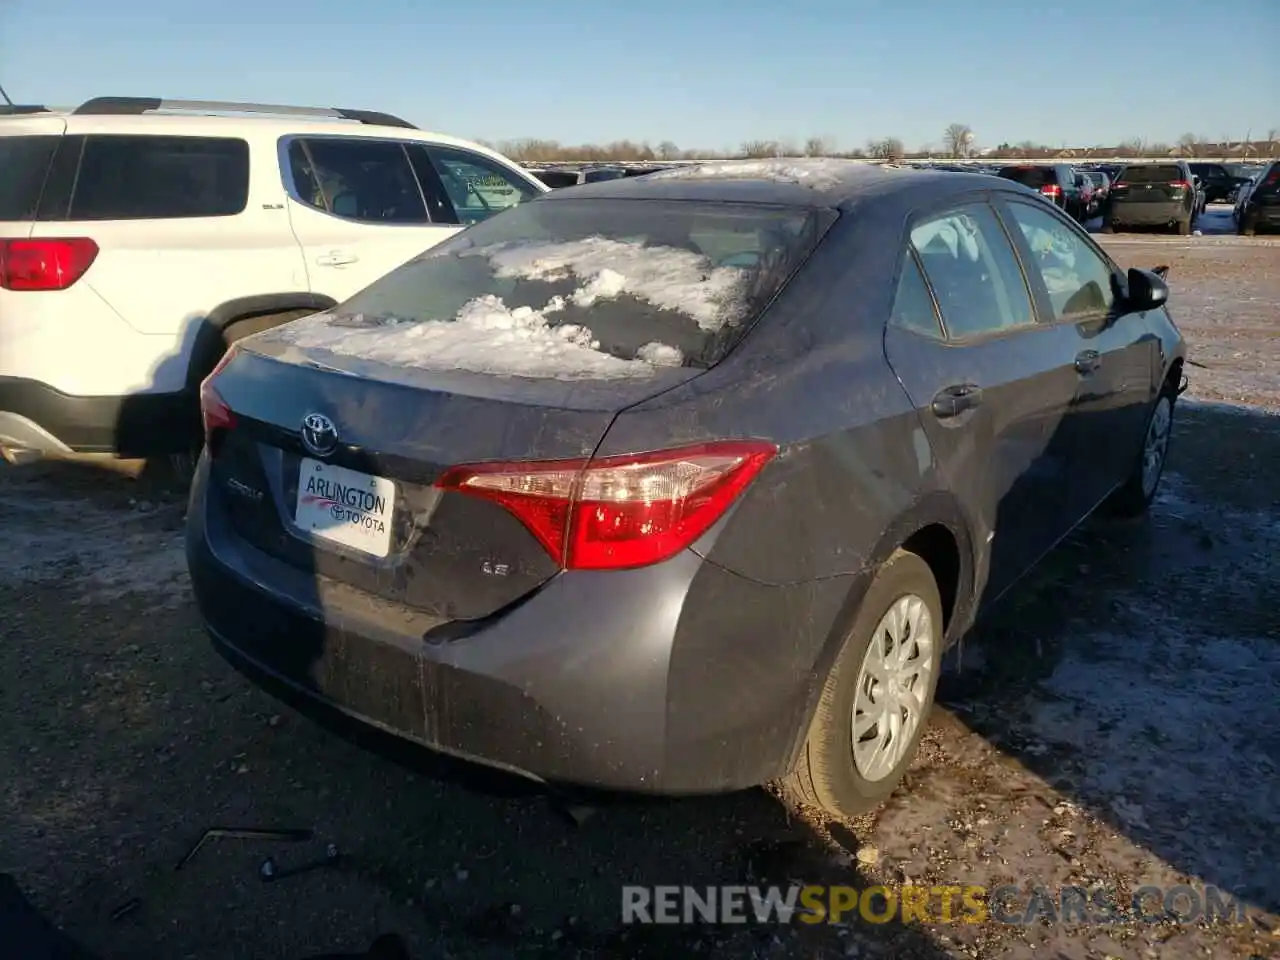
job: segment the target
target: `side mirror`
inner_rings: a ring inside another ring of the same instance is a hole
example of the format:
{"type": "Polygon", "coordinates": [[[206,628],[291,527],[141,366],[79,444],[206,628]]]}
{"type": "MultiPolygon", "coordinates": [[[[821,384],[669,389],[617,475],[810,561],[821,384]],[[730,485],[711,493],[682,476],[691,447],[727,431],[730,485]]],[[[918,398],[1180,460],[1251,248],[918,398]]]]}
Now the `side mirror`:
{"type": "Polygon", "coordinates": [[[1161,307],[1168,301],[1169,289],[1165,279],[1169,268],[1165,266],[1151,270],[1132,268],[1127,271],[1127,288],[1124,299],[1124,305],[1127,312],[1143,312],[1161,307]]]}

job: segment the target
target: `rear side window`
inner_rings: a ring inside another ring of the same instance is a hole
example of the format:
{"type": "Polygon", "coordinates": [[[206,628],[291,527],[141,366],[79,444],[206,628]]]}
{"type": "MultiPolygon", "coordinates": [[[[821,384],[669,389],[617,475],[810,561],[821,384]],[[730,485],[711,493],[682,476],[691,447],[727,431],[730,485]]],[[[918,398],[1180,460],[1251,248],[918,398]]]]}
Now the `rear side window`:
{"type": "Polygon", "coordinates": [[[1034,316],[1030,294],[1014,251],[993,210],[985,204],[974,204],[924,221],[911,230],[911,242],[937,301],[948,336],[957,339],[976,336],[1034,323],[1034,316]]]}
{"type": "Polygon", "coordinates": [[[346,219],[375,223],[421,224],[430,222],[423,196],[404,145],[400,142],[351,138],[308,138],[294,140],[289,147],[289,162],[295,190],[295,198],[315,208],[346,219]]]}
{"type": "Polygon", "coordinates": [[[895,325],[929,337],[941,338],[943,334],[935,306],[914,253],[909,249],[905,256],[891,315],[891,322],[895,325]]]}
{"type": "Polygon", "coordinates": [[[1034,189],[1049,185],[1056,185],[1058,181],[1055,168],[1044,166],[1017,166],[1002,168],[998,175],[1003,178],[1017,182],[1034,189]]]}
{"type": "Polygon", "coordinates": [[[0,138],[0,221],[30,220],[34,217],[50,162],[60,138],[55,136],[15,136],[0,138]]]}
{"type": "Polygon", "coordinates": [[[243,212],[248,201],[249,147],[245,140],[226,138],[114,135],[93,135],[86,138],[68,216],[72,220],[126,220],[232,216],[243,212]]]}
{"type": "Polygon", "coordinates": [[[1118,182],[1130,184],[1141,183],[1166,183],[1184,179],[1182,168],[1174,164],[1144,164],[1125,167],[1117,179],[1118,182]]]}

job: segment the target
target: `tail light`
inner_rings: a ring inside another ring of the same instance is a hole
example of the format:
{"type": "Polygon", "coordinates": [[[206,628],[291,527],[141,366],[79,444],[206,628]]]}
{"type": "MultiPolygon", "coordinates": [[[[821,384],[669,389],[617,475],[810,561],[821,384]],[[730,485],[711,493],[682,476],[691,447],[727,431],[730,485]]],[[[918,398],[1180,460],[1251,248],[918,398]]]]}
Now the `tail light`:
{"type": "Polygon", "coordinates": [[[199,395],[202,420],[207,447],[216,431],[233,429],[237,418],[215,388],[214,381],[235,355],[237,347],[233,344],[224,354],[211,372],[201,383],[199,395]]]}
{"type": "Polygon", "coordinates": [[[738,441],[715,443],[642,454],[590,460],[460,466],[447,470],[435,486],[491,500],[511,512],[535,535],[552,557],[565,569],[624,569],[660,562],[692,544],[720,518],[778,450],[773,444],[738,441]]]}
{"type": "Polygon", "coordinates": [[[1169,182],[1169,187],[1172,189],[1180,189],[1189,190],[1192,186],[1190,182],[1183,180],[1177,180],[1169,182]]]}
{"type": "Polygon", "coordinates": [[[1046,197],[1056,198],[1061,197],[1062,193],[1061,187],[1056,184],[1049,184],[1041,187],[1039,192],[1046,197]]]}
{"type": "Polygon", "coordinates": [[[97,244],[90,238],[33,239],[0,239],[0,287],[14,291],[57,291],[69,288],[80,279],[93,263],[99,251],[97,244]]]}

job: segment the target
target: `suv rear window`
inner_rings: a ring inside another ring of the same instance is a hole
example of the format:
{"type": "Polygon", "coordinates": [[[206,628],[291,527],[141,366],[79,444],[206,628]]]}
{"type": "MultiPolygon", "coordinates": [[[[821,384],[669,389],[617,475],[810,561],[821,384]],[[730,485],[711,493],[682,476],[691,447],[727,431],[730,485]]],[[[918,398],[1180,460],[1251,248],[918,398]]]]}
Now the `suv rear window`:
{"type": "Polygon", "coordinates": [[[522,376],[570,379],[613,370],[637,376],[653,366],[707,366],[721,358],[814,247],[837,216],[833,211],[746,204],[567,199],[521,204],[462,233],[395,270],[330,312],[289,328],[297,344],[402,366],[512,373],[503,357],[515,349],[522,376]]]}
{"type": "Polygon", "coordinates": [[[1003,178],[1015,181],[1034,189],[1049,185],[1054,185],[1058,183],[1056,168],[1049,166],[1012,166],[1002,168],[998,175],[1003,178]]]}
{"type": "Polygon", "coordinates": [[[125,220],[232,216],[244,211],[248,200],[249,146],[244,140],[227,138],[127,135],[93,135],[86,138],[67,220],[125,220]]]}
{"type": "Polygon", "coordinates": [[[1179,166],[1172,164],[1143,164],[1126,167],[1117,178],[1117,182],[1128,183],[1167,183],[1183,179],[1183,172],[1179,166]]]}
{"type": "Polygon", "coordinates": [[[60,138],[56,136],[11,136],[0,138],[0,221],[20,221],[34,218],[49,164],[60,138]]]}

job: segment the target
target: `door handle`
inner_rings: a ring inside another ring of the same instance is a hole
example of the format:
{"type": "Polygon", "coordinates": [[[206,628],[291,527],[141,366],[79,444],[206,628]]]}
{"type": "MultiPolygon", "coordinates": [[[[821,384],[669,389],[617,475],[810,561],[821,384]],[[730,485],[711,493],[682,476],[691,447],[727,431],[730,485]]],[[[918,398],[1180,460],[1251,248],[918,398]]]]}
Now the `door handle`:
{"type": "Polygon", "coordinates": [[[1077,372],[1083,375],[1088,375],[1096,371],[1101,366],[1101,356],[1099,352],[1095,350],[1086,350],[1079,353],[1076,357],[1074,363],[1077,372]]]}
{"type": "Polygon", "coordinates": [[[931,410],[936,418],[945,419],[957,416],[979,405],[982,398],[982,388],[974,384],[961,384],[945,388],[934,397],[931,403],[931,410]]]}
{"type": "Polygon", "coordinates": [[[340,266],[358,262],[358,257],[352,254],[339,251],[331,251],[333,252],[316,257],[316,264],[326,266],[340,266]]]}

